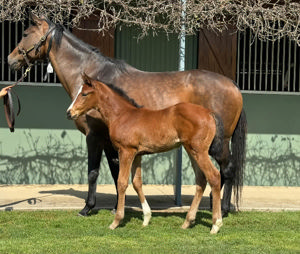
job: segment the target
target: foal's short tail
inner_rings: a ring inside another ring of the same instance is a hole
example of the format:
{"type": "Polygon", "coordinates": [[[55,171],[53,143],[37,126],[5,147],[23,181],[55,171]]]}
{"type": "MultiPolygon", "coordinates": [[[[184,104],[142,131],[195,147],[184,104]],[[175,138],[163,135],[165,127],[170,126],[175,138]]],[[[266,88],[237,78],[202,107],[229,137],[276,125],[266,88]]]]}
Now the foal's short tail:
{"type": "Polygon", "coordinates": [[[247,128],[247,124],[246,115],[244,109],[242,111],[236,127],[232,136],[231,143],[231,160],[232,164],[231,167],[233,167],[234,173],[234,188],[235,200],[237,208],[239,207],[239,203],[241,195],[241,193],[243,185],[243,179],[244,169],[246,154],[246,142],[247,128]]]}
{"type": "Polygon", "coordinates": [[[221,157],[222,155],[223,150],[224,134],[224,127],[223,122],[221,117],[217,115],[212,113],[213,116],[215,120],[216,126],[216,133],[209,150],[209,153],[212,157],[217,158],[221,157]]]}

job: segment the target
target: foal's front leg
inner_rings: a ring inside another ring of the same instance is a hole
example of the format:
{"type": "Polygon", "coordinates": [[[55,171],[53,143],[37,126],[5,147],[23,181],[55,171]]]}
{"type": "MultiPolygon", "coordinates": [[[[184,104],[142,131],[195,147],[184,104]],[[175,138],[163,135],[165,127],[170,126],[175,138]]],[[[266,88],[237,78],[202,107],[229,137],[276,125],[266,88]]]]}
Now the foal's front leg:
{"type": "Polygon", "coordinates": [[[135,150],[121,149],[119,151],[119,158],[120,168],[117,187],[118,191],[118,202],[117,209],[113,223],[109,227],[110,229],[114,229],[119,226],[124,217],[125,195],[126,190],[128,186],[128,183],[130,172],[135,155],[135,150]]]}

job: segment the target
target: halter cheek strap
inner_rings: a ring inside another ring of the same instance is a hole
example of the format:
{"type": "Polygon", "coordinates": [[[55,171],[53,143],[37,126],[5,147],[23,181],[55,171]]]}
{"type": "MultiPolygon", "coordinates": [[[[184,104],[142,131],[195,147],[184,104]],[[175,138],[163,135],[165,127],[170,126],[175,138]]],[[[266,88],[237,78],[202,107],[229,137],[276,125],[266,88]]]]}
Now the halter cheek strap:
{"type": "MultiPolygon", "coordinates": [[[[35,50],[35,54],[36,56],[39,52],[40,48],[42,45],[46,40],[48,36],[55,28],[55,26],[52,26],[46,33],[46,34],[41,37],[39,41],[28,49],[26,50],[18,46],[19,50],[21,51],[24,58],[28,66],[30,65],[30,62],[28,58],[28,53],[29,53],[33,50],[35,50]]],[[[47,52],[47,54],[48,56],[51,49],[52,43],[52,39],[49,44],[49,46],[47,52]]]]}

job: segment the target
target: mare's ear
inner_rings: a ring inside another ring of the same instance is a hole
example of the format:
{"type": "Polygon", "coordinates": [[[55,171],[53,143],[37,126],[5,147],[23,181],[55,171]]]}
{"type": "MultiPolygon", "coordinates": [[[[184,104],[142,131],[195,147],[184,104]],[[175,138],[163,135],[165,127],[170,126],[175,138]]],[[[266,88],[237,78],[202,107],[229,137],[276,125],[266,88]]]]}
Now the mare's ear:
{"type": "Polygon", "coordinates": [[[29,10],[29,15],[33,23],[37,25],[41,25],[41,24],[44,18],[45,19],[44,17],[39,18],[39,17],[30,11],[29,10]]]}
{"type": "Polygon", "coordinates": [[[81,74],[83,82],[91,87],[93,87],[91,78],[84,72],[81,74]]]}

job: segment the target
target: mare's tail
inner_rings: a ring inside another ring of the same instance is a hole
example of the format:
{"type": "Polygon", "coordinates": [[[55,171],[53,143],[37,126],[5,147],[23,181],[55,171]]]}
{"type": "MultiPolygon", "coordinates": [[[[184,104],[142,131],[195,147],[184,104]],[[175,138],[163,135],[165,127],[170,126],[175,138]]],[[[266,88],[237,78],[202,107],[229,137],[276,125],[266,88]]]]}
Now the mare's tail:
{"type": "Polygon", "coordinates": [[[239,203],[241,195],[241,193],[243,185],[243,181],[244,169],[246,153],[246,144],[247,124],[246,115],[244,109],[243,109],[235,129],[232,136],[231,143],[231,160],[232,164],[231,166],[234,171],[234,183],[233,190],[234,188],[235,201],[237,208],[239,207],[239,203]]]}
{"type": "Polygon", "coordinates": [[[209,150],[209,153],[212,157],[217,158],[221,157],[222,155],[223,150],[224,134],[224,127],[223,122],[221,117],[217,115],[212,113],[213,118],[214,117],[216,125],[216,133],[209,150]]]}

